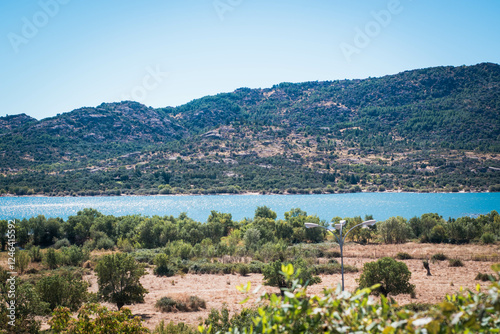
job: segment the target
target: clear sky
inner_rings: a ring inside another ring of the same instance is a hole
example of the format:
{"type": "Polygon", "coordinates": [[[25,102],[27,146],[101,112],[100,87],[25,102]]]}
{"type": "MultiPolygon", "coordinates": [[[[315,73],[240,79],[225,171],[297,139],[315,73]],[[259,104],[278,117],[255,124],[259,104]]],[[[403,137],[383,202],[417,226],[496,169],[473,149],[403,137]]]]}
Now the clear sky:
{"type": "Polygon", "coordinates": [[[231,91],[241,87],[266,88],[278,83],[374,77],[420,68],[445,65],[471,65],[483,62],[500,63],[500,0],[439,0],[157,0],[1,0],[0,8],[0,116],[25,113],[39,119],[85,106],[96,106],[102,103],[132,99],[154,107],[176,106],[204,96],[231,91]]]}

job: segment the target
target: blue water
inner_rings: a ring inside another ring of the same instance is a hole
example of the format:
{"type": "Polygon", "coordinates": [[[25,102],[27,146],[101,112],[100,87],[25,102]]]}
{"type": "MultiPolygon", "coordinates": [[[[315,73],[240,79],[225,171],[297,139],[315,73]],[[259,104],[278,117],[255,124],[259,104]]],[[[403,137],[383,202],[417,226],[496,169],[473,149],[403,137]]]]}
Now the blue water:
{"type": "Polygon", "coordinates": [[[232,214],[234,220],[240,220],[246,217],[253,217],[256,207],[266,205],[278,213],[278,218],[282,218],[284,213],[293,208],[300,208],[310,214],[314,214],[327,221],[336,216],[344,217],[363,216],[370,213],[377,220],[384,220],[392,216],[400,216],[409,218],[431,212],[441,214],[445,219],[471,215],[485,214],[493,210],[500,211],[500,193],[357,193],[353,194],[303,195],[225,195],[203,196],[153,196],[107,197],[0,197],[0,219],[28,218],[42,214],[48,217],[61,217],[65,219],[84,208],[94,208],[105,214],[111,214],[117,216],[132,214],[139,214],[147,216],[160,215],[172,215],[176,216],[185,211],[194,220],[205,222],[212,210],[232,214]]]}

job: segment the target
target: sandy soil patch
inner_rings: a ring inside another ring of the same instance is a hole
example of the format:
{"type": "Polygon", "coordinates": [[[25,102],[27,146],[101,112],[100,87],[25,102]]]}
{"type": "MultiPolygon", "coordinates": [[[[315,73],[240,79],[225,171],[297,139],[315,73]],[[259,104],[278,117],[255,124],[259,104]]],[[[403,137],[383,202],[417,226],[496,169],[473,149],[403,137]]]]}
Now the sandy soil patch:
{"type": "MultiPolygon", "coordinates": [[[[236,286],[250,282],[253,288],[262,285],[262,274],[251,274],[245,277],[238,275],[195,275],[189,274],[167,278],[157,277],[149,271],[148,275],[142,277],[141,282],[149,292],[146,296],[144,304],[127,305],[134,314],[143,317],[146,327],[153,329],[161,320],[187,323],[193,325],[197,325],[207,317],[211,308],[221,309],[225,303],[231,312],[239,312],[244,306],[249,307],[257,304],[257,298],[252,299],[243,306],[238,303],[244,299],[244,295],[237,291],[236,286]],[[207,301],[207,309],[198,312],[180,313],[161,313],[155,309],[155,302],[163,296],[180,297],[195,295],[207,301]]],[[[463,267],[449,267],[448,261],[430,263],[432,276],[427,276],[421,260],[406,260],[405,262],[412,273],[411,282],[416,285],[417,299],[411,299],[409,295],[400,295],[393,298],[401,305],[409,303],[436,303],[442,301],[446,294],[452,294],[458,291],[461,286],[465,289],[474,289],[479,282],[484,287],[488,286],[488,282],[481,282],[473,280],[478,272],[491,272],[491,262],[465,261],[463,267]]],[[[309,287],[308,291],[312,294],[319,294],[325,288],[336,288],[341,281],[341,274],[321,275],[322,283],[309,287]]],[[[361,271],[357,273],[345,273],[345,290],[353,291],[357,286],[356,279],[360,277],[361,271]]],[[[343,259],[346,265],[353,265],[361,269],[364,263],[374,260],[370,258],[347,258],[343,259]]],[[[85,278],[91,282],[91,291],[97,291],[97,281],[95,275],[90,275],[85,278]]],[[[278,288],[264,287],[260,291],[278,292],[278,288]]],[[[105,303],[109,308],[116,309],[114,305],[105,303]]]]}

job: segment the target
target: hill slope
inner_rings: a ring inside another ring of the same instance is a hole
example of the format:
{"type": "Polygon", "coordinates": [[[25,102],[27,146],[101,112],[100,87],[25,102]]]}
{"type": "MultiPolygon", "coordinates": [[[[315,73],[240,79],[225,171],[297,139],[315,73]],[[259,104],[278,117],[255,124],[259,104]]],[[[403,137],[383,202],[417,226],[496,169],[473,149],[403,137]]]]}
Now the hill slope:
{"type": "Polygon", "coordinates": [[[298,192],[336,192],[393,189],[417,191],[473,189],[483,190],[500,183],[499,172],[494,169],[500,167],[496,153],[500,152],[500,65],[486,63],[473,66],[427,68],[379,78],[325,82],[283,83],[268,89],[239,89],[234,92],[201,98],[180,107],[153,109],[131,101],[103,104],[95,108],[83,108],[38,122],[25,114],[0,118],[0,167],[4,177],[0,177],[0,193],[96,194],[178,192],[206,193],[251,191],[298,192]]]}

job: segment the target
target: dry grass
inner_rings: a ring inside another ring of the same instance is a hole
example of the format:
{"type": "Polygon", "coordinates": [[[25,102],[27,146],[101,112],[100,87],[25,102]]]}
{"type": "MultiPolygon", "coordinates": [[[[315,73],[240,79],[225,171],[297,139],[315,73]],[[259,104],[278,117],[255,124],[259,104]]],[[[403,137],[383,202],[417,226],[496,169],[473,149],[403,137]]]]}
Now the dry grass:
{"type": "Polygon", "coordinates": [[[406,244],[394,245],[388,245],[384,244],[378,245],[370,245],[346,244],[344,247],[344,257],[350,257],[376,259],[386,256],[395,257],[400,252],[405,252],[409,254],[415,259],[428,259],[434,254],[439,253],[443,253],[449,258],[460,259],[464,261],[476,260],[496,262],[500,261],[500,254],[498,245],[484,245],[470,244],[462,245],[440,244],[424,244],[411,242],[406,244]]]}

